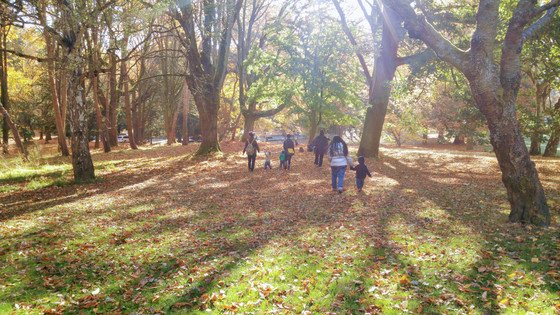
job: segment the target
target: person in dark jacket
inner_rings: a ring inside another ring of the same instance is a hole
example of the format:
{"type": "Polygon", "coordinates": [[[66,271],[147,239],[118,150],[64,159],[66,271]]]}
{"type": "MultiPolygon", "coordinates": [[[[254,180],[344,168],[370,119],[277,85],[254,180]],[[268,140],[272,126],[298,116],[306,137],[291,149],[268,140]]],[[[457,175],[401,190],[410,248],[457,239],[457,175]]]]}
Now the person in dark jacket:
{"type": "Polygon", "coordinates": [[[288,170],[290,169],[291,165],[291,160],[293,156],[295,153],[295,144],[293,140],[292,139],[292,135],[288,134],[286,139],[283,144],[283,148],[286,154],[286,164],[285,164],[288,170]]]}
{"type": "Polygon", "coordinates": [[[356,185],[359,193],[360,192],[361,192],[363,188],[366,176],[372,177],[371,173],[369,172],[368,168],[365,164],[365,159],[362,155],[358,159],[358,165],[354,167],[355,166],[351,166],[350,169],[356,171],[356,185]]]}
{"type": "Polygon", "coordinates": [[[315,160],[314,164],[320,167],[322,166],[323,160],[324,155],[328,149],[329,145],[329,140],[324,134],[324,130],[321,130],[319,135],[313,140],[313,144],[315,156],[315,160]]]}
{"type": "Polygon", "coordinates": [[[261,151],[260,150],[257,142],[255,138],[255,134],[254,132],[250,132],[249,134],[249,138],[246,140],[245,145],[243,150],[243,154],[247,153],[248,163],[248,167],[249,171],[253,171],[254,170],[257,153],[261,151]]]}

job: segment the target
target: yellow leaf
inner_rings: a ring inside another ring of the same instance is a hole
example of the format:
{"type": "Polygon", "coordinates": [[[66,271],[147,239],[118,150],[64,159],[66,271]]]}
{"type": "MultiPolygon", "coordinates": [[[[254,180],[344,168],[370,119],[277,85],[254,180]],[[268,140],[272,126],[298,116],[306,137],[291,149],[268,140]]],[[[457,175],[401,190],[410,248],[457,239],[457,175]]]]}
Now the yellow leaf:
{"type": "Polygon", "coordinates": [[[406,275],[402,275],[399,279],[399,283],[404,286],[410,285],[411,282],[409,276],[405,274],[406,275]]]}

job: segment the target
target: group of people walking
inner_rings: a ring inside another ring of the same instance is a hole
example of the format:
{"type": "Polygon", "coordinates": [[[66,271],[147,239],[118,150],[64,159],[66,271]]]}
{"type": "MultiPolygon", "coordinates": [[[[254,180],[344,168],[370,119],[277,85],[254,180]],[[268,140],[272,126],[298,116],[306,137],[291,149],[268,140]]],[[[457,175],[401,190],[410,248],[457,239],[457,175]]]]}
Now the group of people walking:
{"type": "MultiPolygon", "coordinates": [[[[365,157],[358,157],[358,164],[354,165],[352,159],[349,155],[348,146],[340,136],[334,136],[330,143],[323,130],[321,130],[319,135],[313,141],[311,145],[315,154],[315,159],[314,164],[320,168],[323,164],[324,155],[327,154],[330,161],[331,171],[331,182],[332,190],[341,193],[343,192],[344,180],[347,168],[356,172],[356,186],[358,191],[361,192],[363,188],[366,176],[372,177],[365,163],[365,157]]],[[[287,135],[286,139],[283,144],[283,150],[279,153],[280,168],[286,170],[290,170],[292,158],[295,153],[296,144],[291,135],[287,135]]],[[[250,132],[249,136],[244,145],[243,154],[247,154],[248,164],[249,171],[254,171],[257,153],[261,152],[254,132],[250,132]]],[[[265,158],[264,169],[272,169],[272,163],[271,161],[272,153],[268,150],[265,154],[265,158]]]]}

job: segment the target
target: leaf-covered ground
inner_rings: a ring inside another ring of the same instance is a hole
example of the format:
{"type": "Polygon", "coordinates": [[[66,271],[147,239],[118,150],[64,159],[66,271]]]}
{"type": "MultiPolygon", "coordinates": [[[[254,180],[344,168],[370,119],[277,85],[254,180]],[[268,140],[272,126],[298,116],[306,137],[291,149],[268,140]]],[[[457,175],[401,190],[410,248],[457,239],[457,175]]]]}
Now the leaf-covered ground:
{"type": "MultiPolygon", "coordinates": [[[[355,191],[353,173],[346,177],[346,191],[340,195],[330,190],[330,169],[314,167],[311,153],[297,153],[291,171],[263,170],[261,158],[254,173],[246,172],[246,161],[239,153],[241,144],[224,145],[224,155],[205,160],[191,157],[195,146],[156,147],[94,154],[98,177],[95,183],[72,185],[69,161],[58,158],[36,158],[33,164],[1,165],[0,183],[0,313],[209,313],[244,314],[461,313],[522,313],[554,314],[560,311],[560,258],[559,253],[560,159],[536,159],[553,215],[553,225],[545,230],[506,223],[509,208],[495,159],[490,153],[434,150],[418,148],[383,148],[380,161],[367,161],[375,173],[361,194],[355,191]]],[[[268,145],[276,153],[279,147],[268,145]]]]}

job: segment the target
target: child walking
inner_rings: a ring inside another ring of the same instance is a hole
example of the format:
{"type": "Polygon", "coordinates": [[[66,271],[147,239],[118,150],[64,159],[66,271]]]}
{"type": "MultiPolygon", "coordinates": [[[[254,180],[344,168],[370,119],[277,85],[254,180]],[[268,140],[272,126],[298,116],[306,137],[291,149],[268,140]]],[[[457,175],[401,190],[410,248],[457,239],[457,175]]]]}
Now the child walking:
{"type": "Polygon", "coordinates": [[[360,192],[361,192],[363,188],[366,176],[372,177],[371,173],[369,172],[368,168],[365,164],[365,159],[362,155],[358,159],[358,163],[360,163],[356,166],[351,166],[350,169],[356,171],[356,185],[359,193],[360,192]]]}
{"type": "Polygon", "coordinates": [[[283,169],[287,169],[286,160],[286,155],[285,151],[281,151],[280,155],[279,156],[280,164],[280,168],[283,169]]]}
{"type": "Polygon", "coordinates": [[[264,169],[272,169],[271,164],[271,153],[272,152],[269,151],[265,152],[265,158],[264,169]]]}

